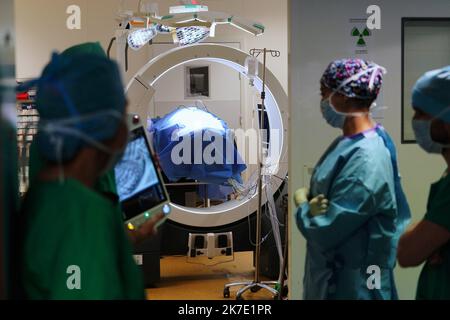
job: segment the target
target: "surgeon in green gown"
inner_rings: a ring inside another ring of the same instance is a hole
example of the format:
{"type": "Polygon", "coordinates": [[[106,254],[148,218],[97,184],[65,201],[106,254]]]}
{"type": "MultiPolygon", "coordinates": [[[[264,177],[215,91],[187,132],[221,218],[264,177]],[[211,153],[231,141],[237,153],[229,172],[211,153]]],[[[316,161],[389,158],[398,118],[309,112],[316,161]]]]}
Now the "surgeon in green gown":
{"type": "Polygon", "coordinates": [[[424,151],[430,154],[441,155],[446,163],[447,167],[440,179],[430,187],[426,212],[422,220],[415,224],[401,237],[398,252],[398,261],[402,267],[415,267],[425,263],[421,272],[417,289],[416,298],[422,300],[450,300],[450,161],[450,65],[442,68],[426,72],[416,83],[413,89],[412,100],[412,105],[415,111],[412,124],[417,142],[424,151]]]}
{"type": "MultiPolygon", "coordinates": [[[[21,285],[24,297],[30,299],[145,299],[142,275],[132,257],[132,250],[130,239],[125,230],[119,205],[98,187],[101,177],[112,169],[115,163],[119,160],[127,142],[128,131],[125,120],[126,101],[118,67],[114,62],[103,56],[94,53],[84,53],[69,55],[55,53],[39,79],[30,84],[37,87],[37,106],[40,116],[40,122],[35,144],[37,153],[42,158],[43,167],[37,171],[23,202],[21,214],[21,285]]],[[[134,240],[143,234],[150,234],[155,224],[163,215],[159,215],[130,237],[134,240]]]]}
{"type": "MultiPolygon", "coordinates": [[[[65,50],[61,53],[63,56],[70,57],[82,54],[92,54],[107,58],[107,56],[99,42],[89,42],[73,46],[65,50]]],[[[113,199],[117,200],[117,187],[116,187],[114,170],[110,170],[99,178],[95,186],[96,190],[113,199]]],[[[45,160],[39,153],[36,143],[32,143],[30,147],[29,176],[29,180],[33,181],[40,171],[45,165],[45,160]]]]}

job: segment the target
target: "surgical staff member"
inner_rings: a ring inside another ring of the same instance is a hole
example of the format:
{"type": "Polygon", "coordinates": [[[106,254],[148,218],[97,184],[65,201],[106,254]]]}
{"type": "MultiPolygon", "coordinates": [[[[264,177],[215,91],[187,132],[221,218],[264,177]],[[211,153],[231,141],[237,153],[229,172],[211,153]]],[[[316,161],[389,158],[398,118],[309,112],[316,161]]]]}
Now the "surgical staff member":
{"type": "MultiPolygon", "coordinates": [[[[117,193],[117,189],[114,169],[111,169],[100,176],[97,180],[94,186],[94,190],[118,204],[119,200],[117,193]]],[[[91,54],[106,58],[108,57],[99,42],[88,42],[72,46],[61,53],[61,56],[69,58],[79,55],[91,54]]],[[[44,157],[40,155],[36,140],[31,145],[30,149],[29,176],[30,184],[33,184],[34,179],[38,176],[40,171],[45,167],[47,161],[44,157]]],[[[127,229],[127,234],[134,245],[150,237],[154,234],[154,220],[150,220],[138,229],[132,231],[127,229]]],[[[38,106],[38,112],[40,107],[38,106]]]]}
{"type": "Polygon", "coordinates": [[[401,237],[398,250],[398,260],[400,265],[404,267],[412,267],[425,263],[420,275],[416,297],[418,299],[450,299],[450,161],[450,65],[439,69],[427,72],[417,81],[413,89],[412,100],[412,105],[415,111],[412,124],[417,142],[424,151],[430,154],[438,154],[442,155],[447,165],[447,169],[439,180],[431,186],[429,194],[426,213],[422,221],[416,224],[401,237]]]}
{"type": "Polygon", "coordinates": [[[31,299],[141,299],[145,298],[142,277],[132,257],[132,249],[124,228],[120,209],[117,204],[93,189],[99,177],[110,170],[120,158],[127,142],[128,129],[125,123],[126,101],[118,68],[114,62],[96,54],[59,55],[55,53],[37,81],[37,105],[40,115],[39,131],[36,138],[39,154],[45,158],[46,166],[32,183],[22,206],[21,283],[25,297],[31,299]]]}
{"type": "MultiPolygon", "coordinates": [[[[99,42],[88,42],[69,47],[61,53],[62,56],[71,57],[81,54],[91,54],[106,58],[107,56],[99,42]]],[[[100,176],[94,187],[97,191],[110,198],[114,201],[118,201],[117,191],[117,187],[116,187],[114,170],[111,170],[100,176]]],[[[29,180],[31,185],[42,168],[45,167],[46,159],[40,155],[36,142],[32,142],[30,149],[29,174],[29,180]]]]}
{"type": "Polygon", "coordinates": [[[343,135],[338,137],[325,152],[314,169],[309,190],[305,188],[297,190],[294,195],[294,201],[298,207],[296,217],[298,227],[307,241],[307,250],[304,281],[304,299],[397,299],[393,270],[396,262],[396,250],[399,237],[410,217],[410,211],[401,187],[394,144],[384,128],[373,121],[370,115],[371,108],[381,88],[384,69],[374,63],[358,59],[341,59],[331,63],[325,71],[320,81],[322,101],[320,105],[323,117],[329,125],[342,130],[343,135]],[[371,277],[375,271],[375,278],[371,277]]]}

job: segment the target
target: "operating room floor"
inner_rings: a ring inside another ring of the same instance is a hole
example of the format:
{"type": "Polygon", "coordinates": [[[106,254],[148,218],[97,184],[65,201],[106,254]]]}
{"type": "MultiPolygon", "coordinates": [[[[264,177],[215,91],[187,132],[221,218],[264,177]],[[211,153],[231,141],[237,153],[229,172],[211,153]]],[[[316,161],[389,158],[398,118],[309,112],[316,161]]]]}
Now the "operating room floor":
{"type": "MultiPolygon", "coordinates": [[[[253,256],[253,252],[239,252],[235,254],[234,261],[218,264],[214,266],[207,266],[200,264],[187,263],[186,257],[164,257],[161,261],[161,281],[157,283],[155,288],[147,289],[147,299],[156,300],[224,300],[223,295],[223,288],[226,283],[241,281],[254,278],[253,256]]],[[[266,300],[272,299],[271,294],[264,290],[255,293],[248,292],[242,296],[249,300],[253,299],[266,300]]],[[[235,287],[230,289],[231,296],[230,299],[235,299],[236,293],[240,287],[235,287]]]]}

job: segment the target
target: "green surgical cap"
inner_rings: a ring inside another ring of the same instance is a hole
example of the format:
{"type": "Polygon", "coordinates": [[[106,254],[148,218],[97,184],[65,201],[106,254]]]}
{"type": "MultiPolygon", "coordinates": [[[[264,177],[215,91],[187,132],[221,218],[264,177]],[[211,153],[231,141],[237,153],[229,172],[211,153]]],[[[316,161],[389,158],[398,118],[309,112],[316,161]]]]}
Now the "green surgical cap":
{"type": "Polygon", "coordinates": [[[105,52],[101,46],[99,42],[86,42],[88,43],[84,43],[77,45],[71,47],[62,52],[62,55],[65,56],[70,57],[81,54],[91,54],[99,56],[104,57],[106,58],[107,56],[105,52]]]}
{"type": "Polygon", "coordinates": [[[51,161],[67,161],[73,158],[80,149],[90,143],[86,140],[94,140],[100,142],[112,138],[115,134],[125,111],[126,99],[119,69],[116,63],[107,58],[99,43],[86,43],[68,49],[61,54],[54,53],[50,62],[45,68],[40,78],[35,83],[37,90],[36,102],[41,121],[40,129],[36,138],[39,150],[44,157],[51,161]],[[60,125],[62,119],[66,127],[73,133],[57,131],[52,133],[45,129],[51,127],[53,123],[60,125]],[[82,139],[83,135],[90,139],[82,139]]]}

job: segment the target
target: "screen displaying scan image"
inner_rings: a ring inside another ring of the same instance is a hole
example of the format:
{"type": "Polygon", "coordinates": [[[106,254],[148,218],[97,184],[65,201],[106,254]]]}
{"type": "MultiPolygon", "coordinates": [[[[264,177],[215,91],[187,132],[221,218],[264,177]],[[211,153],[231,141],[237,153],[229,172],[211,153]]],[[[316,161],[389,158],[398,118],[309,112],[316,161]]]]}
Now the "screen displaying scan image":
{"type": "Polygon", "coordinates": [[[157,208],[161,205],[168,202],[168,198],[156,167],[143,127],[139,127],[131,132],[131,136],[121,161],[115,167],[115,171],[117,190],[125,221],[133,219],[145,213],[145,217],[148,218],[153,209],[157,208]]]}
{"type": "Polygon", "coordinates": [[[123,157],[116,167],[115,171],[119,197],[120,201],[128,199],[147,188],[158,184],[158,177],[153,163],[147,147],[145,137],[141,136],[137,136],[134,140],[130,141],[126,149],[123,157]]]}

